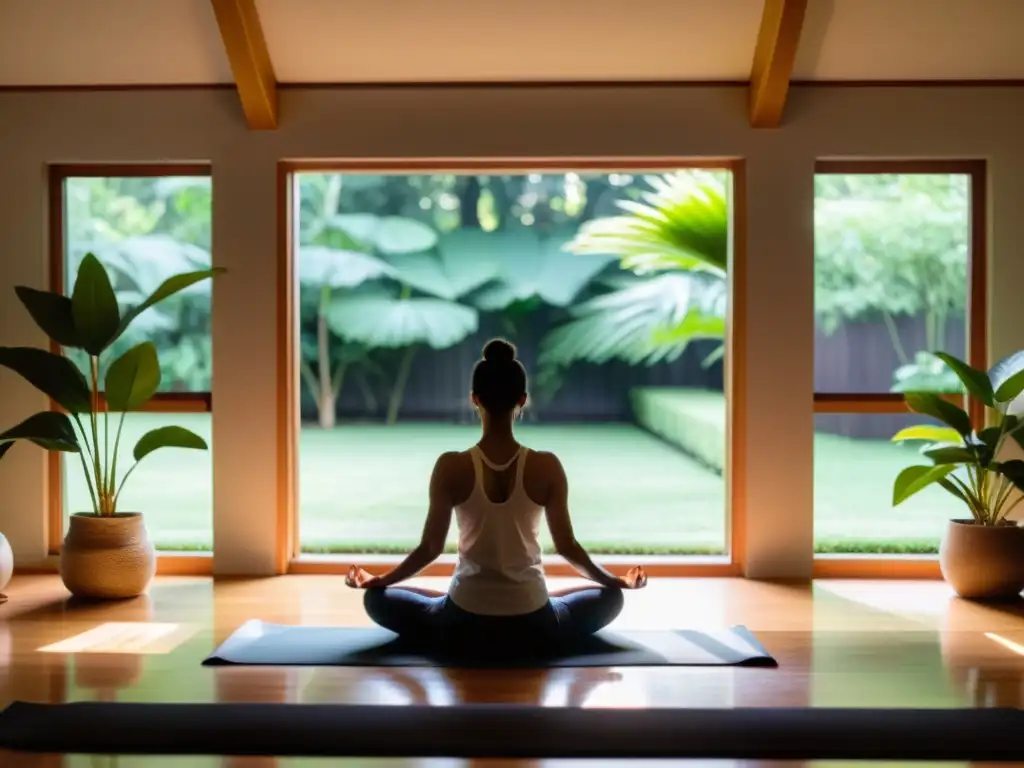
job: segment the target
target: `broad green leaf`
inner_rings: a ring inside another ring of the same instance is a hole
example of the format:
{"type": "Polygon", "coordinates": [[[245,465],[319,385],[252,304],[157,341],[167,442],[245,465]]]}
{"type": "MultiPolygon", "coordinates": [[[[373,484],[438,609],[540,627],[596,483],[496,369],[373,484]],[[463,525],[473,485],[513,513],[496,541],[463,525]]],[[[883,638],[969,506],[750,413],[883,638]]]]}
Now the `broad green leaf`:
{"type": "Polygon", "coordinates": [[[934,425],[917,425],[910,427],[904,428],[891,438],[892,442],[899,442],[915,440],[956,443],[962,441],[962,436],[956,429],[934,425]]]}
{"type": "Polygon", "coordinates": [[[345,234],[351,240],[366,247],[374,246],[374,234],[379,225],[379,218],[372,214],[360,214],[338,214],[330,217],[326,223],[327,228],[339,230],[345,234]]]}
{"type": "Polygon", "coordinates": [[[909,393],[904,396],[908,407],[914,412],[935,418],[949,425],[963,436],[971,435],[972,427],[970,418],[964,410],[936,395],[928,393],[909,393]]]}
{"type": "Polygon", "coordinates": [[[369,347],[403,348],[416,344],[425,344],[434,349],[445,349],[456,345],[476,331],[478,326],[478,313],[472,308],[440,299],[426,298],[396,298],[383,294],[364,294],[360,293],[336,297],[328,312],[328,323],[332,331],[344,340],[364,344],[369,347]]]}
{"type": "Polygon", "coordinates": [[[111,364],[106,372],[104,392],[110,411],[128,411],[137,409],[150,400],[159,388],[161,377],[161,372],[156,347],[150,342],[143,342],[129,349],[111,364]]]}
{"type": "MultiPolygon", "coordinates": [[[[1019,374],[1024,371],[1024,351],[1020,351],[1004,357],[989,370],[988,375],[992,386],[997,392],[1001,389],[1019,374]]],[[[1014,398],[1009,398],[1001,402],[1006,402],[1014,398]]],[[[1003,392],[1011,391],[1009,388],[1003,392]]]]}
{"type": "MultiPolygon", "coordinates": [[[[550,306],[569,307],[589,283],[616,259],[611,255],[599,255],[583,258],[563,250],[563,245],[571,235],[567,229],[542,236],[535,228],[511,226],[495,232],[468,232],[446,237],[441,246],[443,257],[453,264],[448,274],[456,275],[461,265],[480,259],[494,260],[497,266],[496,274],[492,273],[495,282],[473,297],[473,304],[483,311],[500,311],[511,305],[537,298],[550,306]]],[[[480,268],[485,275],[489,267],[480,268]]]]}
{"type": "Polygon", "coordinates": [[[1015,487],[1019,490],[1024,490],[1024,460],[1016,459],[998,463],[995,468],[1003,475],[1012,482],[1015,487]]]}
{"type": "Polygon", "coordinates": [[[397,275],[395,268],[378,257],[356,251],[332,248],[324,246],[304,246],[299,249],[297,256],[297,269],[300,283],[308,287],[352,288],[369,281],[397,275]]]}
{"type": "Polygon", "coordinates": [[[381,219],[373,233],[374,244],[377,250],[385,254],[401,254],[420,253],[431,250],[437,245],[438,235],[431,227],[414,219],[404,217],[392,216],[381,219]]]}
{"type": "Polygon", "coordinates": [[[130,309],[122,318],[112,340],[122,335],[136,317],[149,308],[171,296],[203,280],[215,278],[227,272],[225,268],[217,267],[210,269],[176,275],[166,280],[144,301],[139,305],[130,309]]]}
{"type": "Polygon", "coordinates": [[[76,348],[80,346],[75,327],[71,299],[58,293],[42,291],[23,286],[16,286],[15,292],[38,326],[52,340],[63,347],[76,348]]]}
{"type": "Polygon", "coordinates": [[[208,450],[208,445],[204,439],[187,429],[176,426],[166,426],[151,430],[143,435],[136,444],[133,453],[135,460],[139,461],[154,451],[163,448],[181,448],[199,450],[208,450]]]}
{"type": "Polygon", "coordinates": [[[63,413],[52,411],[45,411],[33,415],[16,426],[0,434],[0,443],[8,444],[18,440],[27,440],[49,451],[79,452],[80,448],[74,428],[69,417],[63,413]]]}
{"type": "Polygon", "coordinates": [[[118,328],[121,320],[118,302],[106,270],[93,253],[86,255],[79,267],[71,298],[75,333],[83,348],[92,356],[98,356],[118,334],[118,328]]]}
{"type": "Polygon", "coordinates": [[[893,495],[893,505],[896,506],[930,485],[944,478],[955,470],[955,465],[947,464],[936,466],[911,466],[900,472],[894,484],[893,495]]]}
{"type": "MultiPolygon", "coordinates": [[[[440,241],[437,253],[423,253],[389,256],[388,261],[398,270],[397,279],[413,288],[447,300],[457,300],[495,280],[503,273],[499,258],[515,258],[513,254],[504,252],[498,244],[505,242],[503,233],[487,233],[481,230],[455,230],[440,241]]],[[[502,309],[513,303],[519,290],[505,282],[499,288],[509,287],[510,298],[501,300],[497,306],[502,309]]]]}
{"type": "MultiPolygon", "coordinates": [[[[447,234],[439,244],[438,249],[445,274],[451,282],[456,298],[460,298],[500,278],[502,271],[499,252],[487,247],[487,238],[494,236],[477,229],[460,229],[447,234]]],[[[575,279],[572,275],[568,279],[575,279]]]]}
{"type": "Polygon", "coordinates": [[[453,301],[461,295],[453,281],[446,272],[438,258],[432,253],[424,252],[389,256],[388,259],[396,279],[405,285],[438,298],[453,301]]]}
{"type": "Polygon", "coordinates": [[[922,453],[930,459],[937,465],[950,464],[974,464],[977,460],[977,455],[971,450],[962,446],[939,446],[924,450],[922,453]]]}
{"type": "Polygon", "coordinates": [[[1024,369],[1006,379],[994,393],[994,400],[998,403],[1007,403],[1016,399],[1024,389],[1024,369]]]}
{"type": "Polygon", "coordinates": [[[994,406],[992,385],[986,372],[976,369],[955,357],[944,352],[933,352],[934,356],[940,359],[954,371],[969,393],[989,407],[994,406]]]}
{"type": "Polygon", "coordinates": [[[47,351],[28,347],[2,347],[0,351],[0,366],[6,367],[20,375],[34,387],[71,413],[86,413],[91,411],[91,391],[81,371],[69,360],[64,356],[47,351]]]}

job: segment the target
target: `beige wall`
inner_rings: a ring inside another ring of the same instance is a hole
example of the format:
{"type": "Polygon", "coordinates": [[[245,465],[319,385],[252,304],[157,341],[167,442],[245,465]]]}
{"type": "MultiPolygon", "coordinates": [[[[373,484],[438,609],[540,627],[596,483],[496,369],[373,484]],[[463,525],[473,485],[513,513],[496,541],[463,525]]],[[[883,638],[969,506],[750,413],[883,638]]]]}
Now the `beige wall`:
{"type": "MultiPolygon", "coordinates": [[[[214,259],[233,273],[216,284],[214,297],[215,407],[213,418],[216,571],[223,573],[271,574],[276,531],[275,316],[276,245],[275,164],[278,159],[319,158],[586,156],[724,156],[745,158],[747,165],[748,273],[746,301],[747,427],[745,492],[750,501],[748,532],[750,576],[796,577],[809,575],[812,556],[812,213],[814,160],[825,157],[985,158],[990,162],[991,352],[997,356],[1024,345],[1024,312],[1016,287],[1024,283],[1024,261],[1017,256],[1024,229],[1018,201],[1024,199],[1024,90],[1009,88],[796,88],[784,129],[752,132],[745,120],[746,90],[734,87],[299,89],[281,93],[282,129],[272,133],[247,132],[234,93],[228,90],[0,93],[0,305],[0,345],[44,343],[11,291],[14,284],[46,285],[45,166],[52,162],[211,161],[214,179],[214,259]]],[[[41,451],[19,447],[0,464],[0,530],[8,536],[22,565],[43,559],[45,552],[45,461],[41,451]]],[[[11,375],[0,370],[0,424],[12,424],[46,403],[11,375]]]]}

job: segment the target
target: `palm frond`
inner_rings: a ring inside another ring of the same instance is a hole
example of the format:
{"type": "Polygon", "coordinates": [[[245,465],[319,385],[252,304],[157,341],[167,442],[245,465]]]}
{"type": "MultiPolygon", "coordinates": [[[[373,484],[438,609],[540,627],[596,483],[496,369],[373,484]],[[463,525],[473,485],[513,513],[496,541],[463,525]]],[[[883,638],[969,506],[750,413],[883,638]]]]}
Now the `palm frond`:
{"type": "Polygon", "coordinates": [[[632,365],[672,362],[680,357],[691,342],[697,339],[722,338],[725,331],[724,317],[717,311],[721,307],[701,296],[708,287],[693,275],[668,273],[636,282],[578,305],[571,310],[572,320],[549,333],[541,343],[540,364],[546,367],[565,367],[580,361],[599,364],[618,359],[632,365]]]}
{"type": "Polygon", "coordinates": [[[652,190],[642,194],[642,201],[621,200],[616,203],[624,215],[596,219],[584,224],[577,235],[566,247],[572,254],[611,255],[619,258],[622,267],[643,274],[669,270],[686,271],[704,271],[721,276],[726,274],[728,254],[728,197],[725,179],[717,174],[688,171],[646,178],[652,190]]]}

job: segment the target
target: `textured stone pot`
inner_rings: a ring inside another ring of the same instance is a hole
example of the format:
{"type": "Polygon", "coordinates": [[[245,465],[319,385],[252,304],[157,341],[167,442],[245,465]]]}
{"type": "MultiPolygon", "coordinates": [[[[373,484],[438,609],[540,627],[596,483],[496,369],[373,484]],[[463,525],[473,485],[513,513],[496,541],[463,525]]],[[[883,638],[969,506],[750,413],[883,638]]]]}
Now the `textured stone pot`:
{"type": "Polygon", "coordinates": [[[13,553],[9,543],[4,535],[0,533],[0,592],[2,592],[9,584],[13,575],[14,565],[13,553]]]}
{"type": "Polygon", "coordinates": [[[155,551],[148,538],[141,513],[120,513],[111,517],[98,517],[91,514],[71,515],[69,529],[62,548],[60,560],[61,577],[67,589],[77,597],[97,599],[123,599],[135,597],[143,593],[155,575],[156,563],[155,551]]]}
{"type": "Polygon", "coordinates": [[[940,567],[944,578],[961,597],[973,599],[1006,599],[1018,596],[1024,589],[1024,528],[1013,524],[994,526],[979,525],[970,520],[950,520],[940,547],[940,567]]]}

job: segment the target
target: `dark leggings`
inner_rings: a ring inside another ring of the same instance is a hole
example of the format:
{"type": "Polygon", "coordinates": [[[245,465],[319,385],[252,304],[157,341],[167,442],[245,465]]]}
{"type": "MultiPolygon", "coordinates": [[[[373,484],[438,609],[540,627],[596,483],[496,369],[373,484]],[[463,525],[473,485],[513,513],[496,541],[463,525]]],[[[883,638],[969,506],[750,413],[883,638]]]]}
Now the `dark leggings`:
{"type": "Polygon", "coordinates": [[[447,595],[431,597],[398,587],[366,590],[364,600],[365,610],[374,622],[408,640],[425,645],[442,647],[460,653],[485,650],[502,654],[521,652],[532,654],[553,652],[591,635],[611,623],[623,609],[623,595],[621,589],[595,586],[560,596],[552,596],[543,608],[528,614],[509,616],[489,616],[470,613],[458,607],[447,595]]]}

